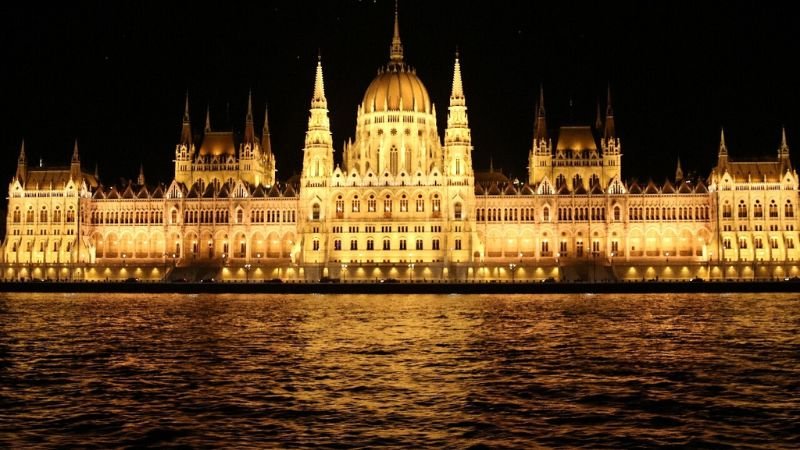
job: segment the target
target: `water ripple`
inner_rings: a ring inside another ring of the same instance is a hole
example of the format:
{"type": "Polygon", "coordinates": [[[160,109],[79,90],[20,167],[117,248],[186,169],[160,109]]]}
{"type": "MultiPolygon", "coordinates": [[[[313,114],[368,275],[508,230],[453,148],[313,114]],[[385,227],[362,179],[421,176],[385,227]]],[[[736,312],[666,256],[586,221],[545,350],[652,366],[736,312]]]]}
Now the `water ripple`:
{"type": "Polygon", "coordinates": [[[341,296],[138,295],[0,294],[0,447],[272,447],[428,447],[493,448],[567,447],[610,448],[633,447],[800,448],[800,305],[794,295],[654,295],[643,298],[630,295],[498,296],[443,295],[341,296]]]}

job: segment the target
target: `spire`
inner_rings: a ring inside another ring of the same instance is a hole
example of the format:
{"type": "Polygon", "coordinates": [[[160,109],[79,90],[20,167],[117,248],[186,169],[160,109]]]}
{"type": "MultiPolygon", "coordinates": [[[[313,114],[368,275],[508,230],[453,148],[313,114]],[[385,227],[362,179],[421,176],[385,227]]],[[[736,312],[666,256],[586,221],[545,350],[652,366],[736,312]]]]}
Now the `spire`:
{"type": "Polygon", "coordinates": [[[318,64],[317,64],[313,98],[312,99],[312,108],[320,108],[327,109],[327,101],[325,95],[323,76],[323,71],[321,61],[321,54],[318,58],[318,64]]]}
{"type": "Polygon", "coordinates": [[[490,156],[490,161],[489,172],[492,173],[494,172],[493,161],[493,156],[490,156]]]}
{"type": "Polygon", "coordinates": [[[458,50],[456,50],[454,68],[452,88],[450,100],[451,107],[456,104],[461,105],[465,105],[465,99],[463,89],[458,50]]]}
{"type": "Polygon", "coordinates": [[[604,133],[604,138],[609,139],[613,139],[616,137],[614,115],[612,106],[610,85],[609,83],[607,91],[607,100],[606,117],[604,133]]]}
{"type": "Polygon", "coordinates": [[[70,170],[70,175],[73,180],[80,180],[81,176],[81,167],[78,148],[78,143],[77,139],[75,139],[73,152],[71,161],[70,170]]]}
{"type": "Polygon", "coordinates": [[[207,110],[205,124],[204,132],[209,132],[211,131],[210,112],[210,108],[211,107],[207,106],[207,110]]]}
{"type": "Polygon", "coordinates": [[[392,42],[390,49],[390,63],[397,64],[403,64],[403,46],[400,37],[399,29],[398,10],[398,2],[399,1],[395,0],[394,22],[394,26],[392,42]]]}
{"type": "Polygon", "coordinates": [[[268,120],[268,105],[265,109],[265,116],[263,128],[262,133],[262,142],[261,147],[264,154],[268,155],[272,153],[271,147],[271,143],[269,127],[268,120]]]}
{"type": "Polygon", "coordinates": [[[255,139],[254,124],[252,108],[252,91],[249,91],[248,95],[248,99],[246,119],[245,127],[244,140],[244,144],[250,144],[252,149],[252,146],[256,143],[255,139]]]}
{"type": "Polygon", "coordinates": [[[546,115],[545,113],[544,100],[543,85],[540,83],[539,98],[536,109],[537,110],[536,115],[534,130],[534,142],[542,141],[547,139],[546,115]]]}
{"type": "Polygon", "coordinates": [[[99,167],[97,163],[96,162],[94,169],[94,175],[95,179],[99,181],[99,167]]]}
{"type": "Polygon", "coordinates": [[[675,182],[679,182],[683,180],[683,172],[682,170],[680,158],[678,158],[677,161],[677,165],[675,175],[675,182]]]}
{"type": "Polygon", "coordinates": [[[192,138],[191,126],[190,122],[189,103],[189,95],[187,89],[185,100],[185,108],[183,118],[181,136],[180,144],[185,145],[187,149],[191,148],[192,138]]]}
{"type": "Polygon", "coordinates": [[[728,153],[726,146],[724,132],[724,128],[721,128],[720,138],[719,151],[719,156],[723,156],[727,157],[728,153]]]}
{"type": "Polygon", "coordinates": [[[145,184],[145,179],[144,175],[143,164],[140,164],[140,169],[139,174],[137,178],[137,184],[140,185],[140,186],[145,184]]]}
{"type": "Polygon", "coordinates": [[[79,158],[78,141],[76,137],[74,144],[74,147],[71,161],[74,165],[74,163],[79,163],[79,158]]]}
{"type": "Polygon", "coordinates": [[[23,165],[27,164],[27,159],[25,149],[25,143],[24,139],[22,139],[20,151],[18,159],[18,164],[22,164],[23,165]]]}
{"type": "Polygon", "coordinates": [[[789,152],[789,148],[787,142],[785,127],[782,127],[781,142],[779,150],[779,156],[784,156],[784,155],[788,156],[789,152]]]}

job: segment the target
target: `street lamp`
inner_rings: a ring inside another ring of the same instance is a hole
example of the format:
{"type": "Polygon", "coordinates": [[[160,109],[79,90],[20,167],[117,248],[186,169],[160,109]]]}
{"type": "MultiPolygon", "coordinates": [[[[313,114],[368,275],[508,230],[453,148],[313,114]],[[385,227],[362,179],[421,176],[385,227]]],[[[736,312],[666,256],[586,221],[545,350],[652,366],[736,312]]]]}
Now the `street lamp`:
{"type": "Polygon", "coordinates": [[[123,266],[127,265],[126,264],[126,253],[122,253],[123,266]]]}
{"type": "Polygon", "coordinates": [[[710,264],[711,261],[713,257],[713,252],[709,252],[708,257],[706,262],[707,270],[706,274],[709,280],[711,279],[710,264]]]}
{"type": "Polygon", "coordinates": [[[344,262],[341,266],[342,278],[343,281],[347,280],[346,279],[348,265],[345,263],[344,262]]]}
{"type": "Polygon", "coordinates": [[[410,263],[412,264],[408,264],[409,272],[409,280],[410,282],[413,281],[413,277],[414,265],[415,267],[414,263],[410,263]]]}
{"type": "Polygon", "coordinates": [[[613,278],[613,282],[617,280],[616,274],[614,270],[613,259],[616,255],[616,252],[612,251],[610,254],[610,262],[611,270],[613,278]]]}
{"type": "Polygon", "coordinates": [[[512,280],[512,284],[514,281],[515,273],[515,269],[517,265],[513,263],[511,263],[510,262],[509,267],[511,274],[512,280]]]}
{"type": "Polygon", "coordinates": [[[251,265],[252,264],[248,263],[244,265],[244,268],[246,276],[246,282],[249,282],[249,272],[251,269],[251,265]]]}

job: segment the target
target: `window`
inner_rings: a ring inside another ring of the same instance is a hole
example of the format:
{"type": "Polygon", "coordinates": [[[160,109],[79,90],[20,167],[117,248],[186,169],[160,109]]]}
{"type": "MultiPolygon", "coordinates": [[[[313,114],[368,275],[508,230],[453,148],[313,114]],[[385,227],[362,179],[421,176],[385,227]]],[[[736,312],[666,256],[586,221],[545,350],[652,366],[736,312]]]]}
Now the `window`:
{"type": "Polygon", "coordinates": [[[21,213],[19,209],[18,208],[14,210],[13,219],[14,223],[20,223],[21,219],[21,213]]]}
{"type": "Polygon", "coordinates": [[[391,250],[390,241],[388,238],[384,238],[383,243],[383,250],[391,250]]]}
{"type": "Polygon", "coordinates": [[[367,247],[366,249],[370,251],[373,250],[374,250],[374,240],[372,239],[368,239],[367,242],[367,247]]]}
{"type": "Polygon", "coordinates": [[[621,219],[621,215],[620,208],[619,206],[615,206],[614,209],[614,221],[620,221],[621,219]]]}
{"type": "Polygon", "coordinates": [[[762,238],[755,238],[754,241],[754,248],[758,249],[762,249],[763,247],[763,243],[762,238]]]}
{"type": "Polygon", "coordinates": [[[619,251],[619,242],[615,240],[611,242],[611,251],[614,253],[618,253],[619,251]]]}
{"type": "Polygon", "coordinates": [[[417,199],[416,202],[416,211],[419,212],[424,212],[424,199],[423,199],[421,194],[420,194],[417,199]]]}
{"type": "Polygon", "coordinates": [[[549,242],[545,240],[541,242],[541,253],[544,255],[549,254],[549,242]]]}
{"type": "Polygon", "coordinates": [[[774,200],[772,200],[769,207],[769,217],[772,218],[778,218],[778,209],[777,205],[774,200]]]}
{"type": "Polygon", "coordinates": [[[774,237],[770,238],[770,247],[773,249],[777,249],[778,247],[778,239],[774,237]]]}
{"type": "Polygon", "coordinates": [[[562,240],[559,245],[559,248],[560,256],[567,256],[567,241],[564,241],[562,240]]]}
{"type": "Polygon", "coordinates": [[[730,238],[727,238],[723,239],[723,247],[726,249],[731,249],[732,247],[731,239],[730,238]]]}
{"type": "Polygon", "coordinates": [[[461,250],[462,248],[462,243],[461,239],[455,239],[455,245],[454,250],[461,250]]]}
{"type": "Polygon", "coordinates": [[[343,213],[344,209],[344,202],[342,198],[342,196],[338,196],[338,197],[335,203],[336,213],[340,217],[343,213]]]}
{"type": "Polygon", "coordinates": [[[359,212],[360,210],[360,201],[358,197],[359,196],[355,196],[352,201],[352,212],[359,212]]]}
{"type": "Polygon", "coordinates": [[[369,199],[368,200],[368,212],[375,212],[376,210],[376,201],[374,197],[374,195],[370,195],[369,199]]]}
{"type": "Polygon", "coordinates": [[[759,218],[763,217],[763,206],[761,205],[759,200],[756,200],[754,207],[754,217],[759,218]]]}
{"type": "Polygon", "coordinates": [[[739,248],[742,249],[747,249],[747,240],[744,238],[740,238],[739,243],[739,248]]]}
{"type": "Polygon", "coordinates": [[[723,218],[731,218],[732,216],[732,210],[731,205],[727,203],[727,200],[726,202],[723,206],[723,218]]]}
{"type": "Polygon", "coordinates": [[[408,210],[408,200],[406,197],[406,195],[402,195],[400,202],[400,212],[407,212],[408,210]]]}
{"type": "Polygon", "coordinates": [[[582,257],[584,252],[584,245],[583,241],[577,241],[576,244],[576,256],[578,257],[582,257]]]}
{"type": "Polygon", "coordinates": [[[29,223],[33,223],[34,221],[34,213],[32,208],[29,208],[26,214],[26,222],[29,223]]]}
{"type": "Polygon", "coordinates": [[[320,220],[320,205],[315,203],[312,207],[312,220],[320,220]]]}
{"type": "Polygon", "coordinates": [[[793,210],[793,206],[790,200],[787,200],[785,207],[785,217],[790,218],[794,217],[793,210]]]}
{"type": "Polygon", "coordinates": [[[40,212],[40,216],[39,221],[42,222],[48,222],[48,216],[47,211],[44,207],[40,212]]]}
{"type": "Polygon", "coordinates": [[[548,207],[544,207],[543,210],[543,221],[548,222],[550,221],[549,209],[548,207]]]}
{"type": "Polygon", "coordinates": [[[440,206],[440,200],[438,194],[433,196],[434,197],[432,201],[432,210],[434,214],[434,216],[438,216],[440,212],[441,207],[440,206]]]}
{"type": "Polygon", "coordinates": [[[423,243],[422,239],[417,239],[416,242],[416,250],[423,250],[423,243]]]}
{"type": "Polygon", "coordinates": [[[456,203],[454,206],[454,219],[459,221],[462,217],[462,207],[461,203],[456,203]]]}
{"type": "Polygon", "coordinates": [[[320,247],[320,243],[319,240],[316,239],[312,241],[312,247],[313,251],[319,251],[320,247]]]}
{"type": "Polygon", "coordinates": [[[786,241],[786,248],[789,249],[794,249],[793,239],[791,238],[787,238],[786,241]]]}
{"type": "Polygon", "coordinates": [[[335,239],[334,242],[334,251],[340,251],[341,249],[341,239],[335,239]]]}
{"type": "Polygon", "coordinates": [[[66,222],[71,223],[75,221],[75,214],[74,210],[70,208],[67,212],[66,217],[66,222]]]}
{"type": "Polygon", "coordinates": [[[396,175],[398,171],[398,151],[396,147],[392,146],[390,150],[390,172],[394,175],[396,175]]]}
{"type": "Polygon", "coordinates": [[[403,239],[400,239],[399,249],[402,250],[407,250],[407,242],[405,238],[401,238],[403,239]]]}
{"type": "Polygon", "coordinates": [[[738,217],[741,218],[747,218],[747,207],[743,200],[741,200],[739,205],[738,206],[738,217]]]}
{"type": "Polygon", "coordinates": [[[350,250],[358,250],[358,243],[357,239],[351,239],[350,246],[350,250]]]}
{"type": "Polygon", "coordinates": [[[388,194],[384,200],[384,212],[387,213],[391,213],[392,209],[392,203],[391,198],[388,194]]]}
{"type": "Polygon", "coordinates": [[[440,248],[440,243],[439,239],[433,239],[432,242],[432,249],[435,250],[439,250],[440,248]]]}

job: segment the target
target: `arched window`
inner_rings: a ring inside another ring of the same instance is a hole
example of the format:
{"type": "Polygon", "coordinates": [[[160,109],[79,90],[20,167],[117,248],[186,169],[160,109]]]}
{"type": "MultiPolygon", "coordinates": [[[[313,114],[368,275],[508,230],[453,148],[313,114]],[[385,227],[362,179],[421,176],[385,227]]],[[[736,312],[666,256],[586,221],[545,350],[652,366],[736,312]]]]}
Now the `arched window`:
{"type": "Polygon", "coordinates": [[[26,213],[26,222],[29,223],[33,223],[34,221],[34,212],[31,206],[28,210],[26,213]]]}
{"type": "Polygon", "coordinates": [[[544,207],[543,210],[543,221],[548,222],[550,221],[549,207],[544,207]]]}
{"type": "Polygon", "coordinates": [[[454,219],[459,220],[462,218],[462,204],[459,202],[454,204],[454,219]]]}
{"type": "Polygon", "coordinates": [[[759,200],[756,200],[755,204],[754,205],[754,217],[759,218],[763,217],[763,206],[761,205],[759,200]]]}
{"type": "Polygon", "coordinates": [[[354,196],[351,203],[352,203],[352,212],[359,212],[360,210],[360,201],[358,195],[354,196]]]}
{"type": "Polygon", "coordinates": [[[43,223],[46,222],[48,222],[48,214],[46,208],[43,207],[41,211],[40,212],[40,217],[39,221],[43,223]]]}
{"type": "Polygon", "coordinates": [[[785,207],[785,217],[790,218],[794,216],[793,211],[793,206],[790,200],[787,200],[785,207]]]}
{"type": "Polygon", "coordinates": [[[746,218],[747,216],[747,207],[743,200],[741,200],[739,205],[738,206],[738,217],[741,218],[746,218]]]}
{"type": "Polygon", "coordinates": [[[614,207],[614,221],[620,221],[621,219],[621,213],[620,208],[618,205],[614,207]]]}
{"type": "Polygon", "coordinates": [[[243,223],[244,214],[242,209],[238,209],[236,214],[236,220],[239,224],[243,223]]]}
{"type": "Polygon", "coordinates": [[[13,219],[14,223],[19,223],[21,220],[21,212],[17,206],[13,214],[13,219]]]}
{"type": "Polygon", "coordinates": [[[778,216],[778,208],[776,203],[775,200],[772,200],[769,207],[769,217],[772,218],[777,218],[778,216]]]}
{"type": "Polygon", "coordinates": [[[396,147],[392,146],[390,150],[390,173],[394,175],[396,175],[398,171],[398,151],[396,147]]]}
{"type": "Polygon", "coordinates": [[[316,202],[312,207],[312,220],[319,220],[320,218],[320,205],[316,202]]]}

